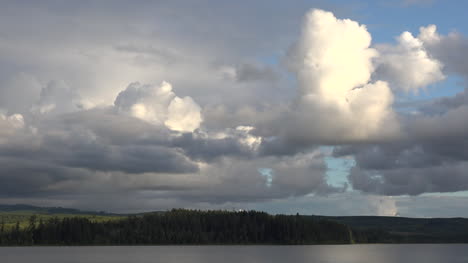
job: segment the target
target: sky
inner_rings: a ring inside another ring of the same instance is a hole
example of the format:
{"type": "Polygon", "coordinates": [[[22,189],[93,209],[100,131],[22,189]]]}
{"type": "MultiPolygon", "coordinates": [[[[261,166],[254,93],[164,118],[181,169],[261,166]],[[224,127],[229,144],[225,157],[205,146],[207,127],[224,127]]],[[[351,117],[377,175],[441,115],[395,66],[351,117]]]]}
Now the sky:
{"type": "Polygon", "coordinates": [[[420,217],[468,217],[468,79],[468,23],[465,13],[468,3],[452,0],[423,0],[365,1],[351,0],[163,1],[72,1],[0,1],[0,203],[66,207],[114,212],[137,212],[181,208],[204,209],[254,209],[273,213],[329,215],[374,215],[420,217]]]}

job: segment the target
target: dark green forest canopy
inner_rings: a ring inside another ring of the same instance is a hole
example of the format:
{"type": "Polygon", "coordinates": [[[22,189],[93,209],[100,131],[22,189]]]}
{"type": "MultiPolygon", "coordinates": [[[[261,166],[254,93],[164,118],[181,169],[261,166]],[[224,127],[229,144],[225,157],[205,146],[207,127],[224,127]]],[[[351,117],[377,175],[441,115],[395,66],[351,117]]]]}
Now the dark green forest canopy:
{"type": "Polygon", "coordinates": [[[0,226],[0,241],[2,245],[125,245],[148,244],[344,244],[353,243],[353,234],[350,228],[342,224],[325,220],[318,220],[310,217],[281,215],[270,215],[266,213],[253,211],[247,212],[175,210],[163,213],[149,213],[137,216],[129,216],[124,219],[99,222],[82,217],[61,218],[53,217],[46,221],[38,220],[36,216],[31,217],[26,227],[21,228],[19,223],[10,229],[0,226]]]}
{"type": "Polygon", "coordinates": [[[167,212],[156,212],[132,215],[74,214],[33,213],[13,211],[0,212],[0,245],[6,246],[15,245],[142,245],[195,244],[341,244],[364,243],[443,243],[452,242],[463,243],[468,242],[468,219],[457,218],[449,219],[416,219],[412,218],[363,216],[351,217],[337,217],[290,215],[270,215],[264,212],[250,211],[235,212],[231,211],[206,211],[175,209],[167,212]],[[13,222],[11,216],[19,216],[20,220],[13,222]]]}

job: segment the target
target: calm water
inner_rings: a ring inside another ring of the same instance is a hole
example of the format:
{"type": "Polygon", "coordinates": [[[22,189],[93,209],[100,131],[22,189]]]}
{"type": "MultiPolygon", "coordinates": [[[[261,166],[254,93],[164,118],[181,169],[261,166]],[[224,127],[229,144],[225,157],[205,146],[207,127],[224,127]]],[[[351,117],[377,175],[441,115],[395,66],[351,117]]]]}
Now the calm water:
{"type": "Polygon", "coordinates": [[[261,262],[276,263],[298,263],[302,262],[323,263],[390,263],[394,262],[403,263],[433,263],[437,262],[450,263],[468,263],[468,245],[341,245],[339,246],[162,246],[154,247],[150,246],[142,247],[38,247],[0,248],[0,263],[20,263],[24,262],[45,263],[76,263],[80,262],[93,263],[146,263],[161,262],[168,263],[172,262],[183,263],[231,263],[246,262],[257,263],[261,262]]]}

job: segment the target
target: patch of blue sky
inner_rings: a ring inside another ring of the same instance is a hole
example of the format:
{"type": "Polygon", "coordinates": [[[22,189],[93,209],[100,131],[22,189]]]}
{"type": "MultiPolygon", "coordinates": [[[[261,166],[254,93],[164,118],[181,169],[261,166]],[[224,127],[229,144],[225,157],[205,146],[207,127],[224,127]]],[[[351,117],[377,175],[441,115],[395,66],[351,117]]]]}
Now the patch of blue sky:
{"type": "Polygon", "coordinates": [[[284,54],[275,54],[271,55],[263,56],[258,57],[258,60],[262,63],[266,65],[275,66],[280,66],[281,64],[282,56],[283,58],[284,54]]]}
{"type": "Polygon", "coordinates": [[[258,171],[264,178],[265,176],[266,181],[266,185],[267,187],[271,187],[273,180],[273,170],[270,168],[259,168],[258,171]]]}
{"type": "MultiPolygon", "coordinates": [[[[349,174],[351,168],[355,166],[355,162],[354,158],[350,157],[346,157],[336,158],[330,155],[331,154],[326,154],[324,160],[327,166],[327,171],[326,173],[327,181],[330,185],[338,187],[342,187],[346,185],[350,187],[348,178],[349,174]]],[[[326,153],[331,153],[334,147],[326,146],[321,146],[321,150],[326,153]]],[[[348,188],[349,191],[353,189],[348,188]]]]}
{"type": "Polygon", "coordinates": [[[466,10],[468,10],[468,1],[450,0],[436,0],[425,3],[409,5],[404,5],[404,0],[399,1],[366,1],[356,12],[361,15],[358,21],[363,24],[367,25],[368,29],[372,33],[374,43],[386,43],[394,41],[395,37],[405,31],[409,31],[415,35],[419,35],[419,27],[434,24],[438,27],[438,33],[445,34],[455,31],[464,34],[468,33],[468,29],[466,21],[466,10]]]}
{"type": "Polygon", "coordinates": [[[394,106],[395,110],[399,112],[406,113],[410,112],[417,111],[419,107],[423,104],[427,103],[435,99],[445,97],[450,97],[455,95],[463,91],[464,87],[463,78],[453,75],[449,75],[446,79],[442,81],[426,87],[416,92],[411,92],[407,93],[401,92],[395,94],[395,101],[394,106]]]}
{"type": "Polygon", "coordinates": [[[404,94],[400,97],[410,100],[422,100],[420,99],[428,100],[443,97],[448,97],[453,96],[463,91],[464,87],[463,78],[458,76],[453,75],[449,75],[446,79],[440,82],[435,83],[424,88],[417,92],[411,92],[404,94]]]}

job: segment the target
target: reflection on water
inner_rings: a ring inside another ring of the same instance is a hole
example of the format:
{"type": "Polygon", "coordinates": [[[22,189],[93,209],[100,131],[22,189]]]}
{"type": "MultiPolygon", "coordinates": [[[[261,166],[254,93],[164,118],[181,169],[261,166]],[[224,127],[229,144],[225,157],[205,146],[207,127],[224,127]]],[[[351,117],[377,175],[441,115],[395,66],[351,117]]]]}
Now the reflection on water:
{"type": "Polygon", "coordinates": [[[182,263],[227,263],[250,262],[254,263],[267,262],[272,263],[287,262],[298,263],[302,262],[319,263],[434,263],[442,262],[447,263],[468,263],[468,245],[448,245],[348,245],[326,246],[173,246],[115,247],[22,247],[10,248],[6,247],[0,248],[0,262],[11,263],[33,262],[38,263],[76,263],[80,262],[93,263],[169,263],[173,262],[182,263]]]}

